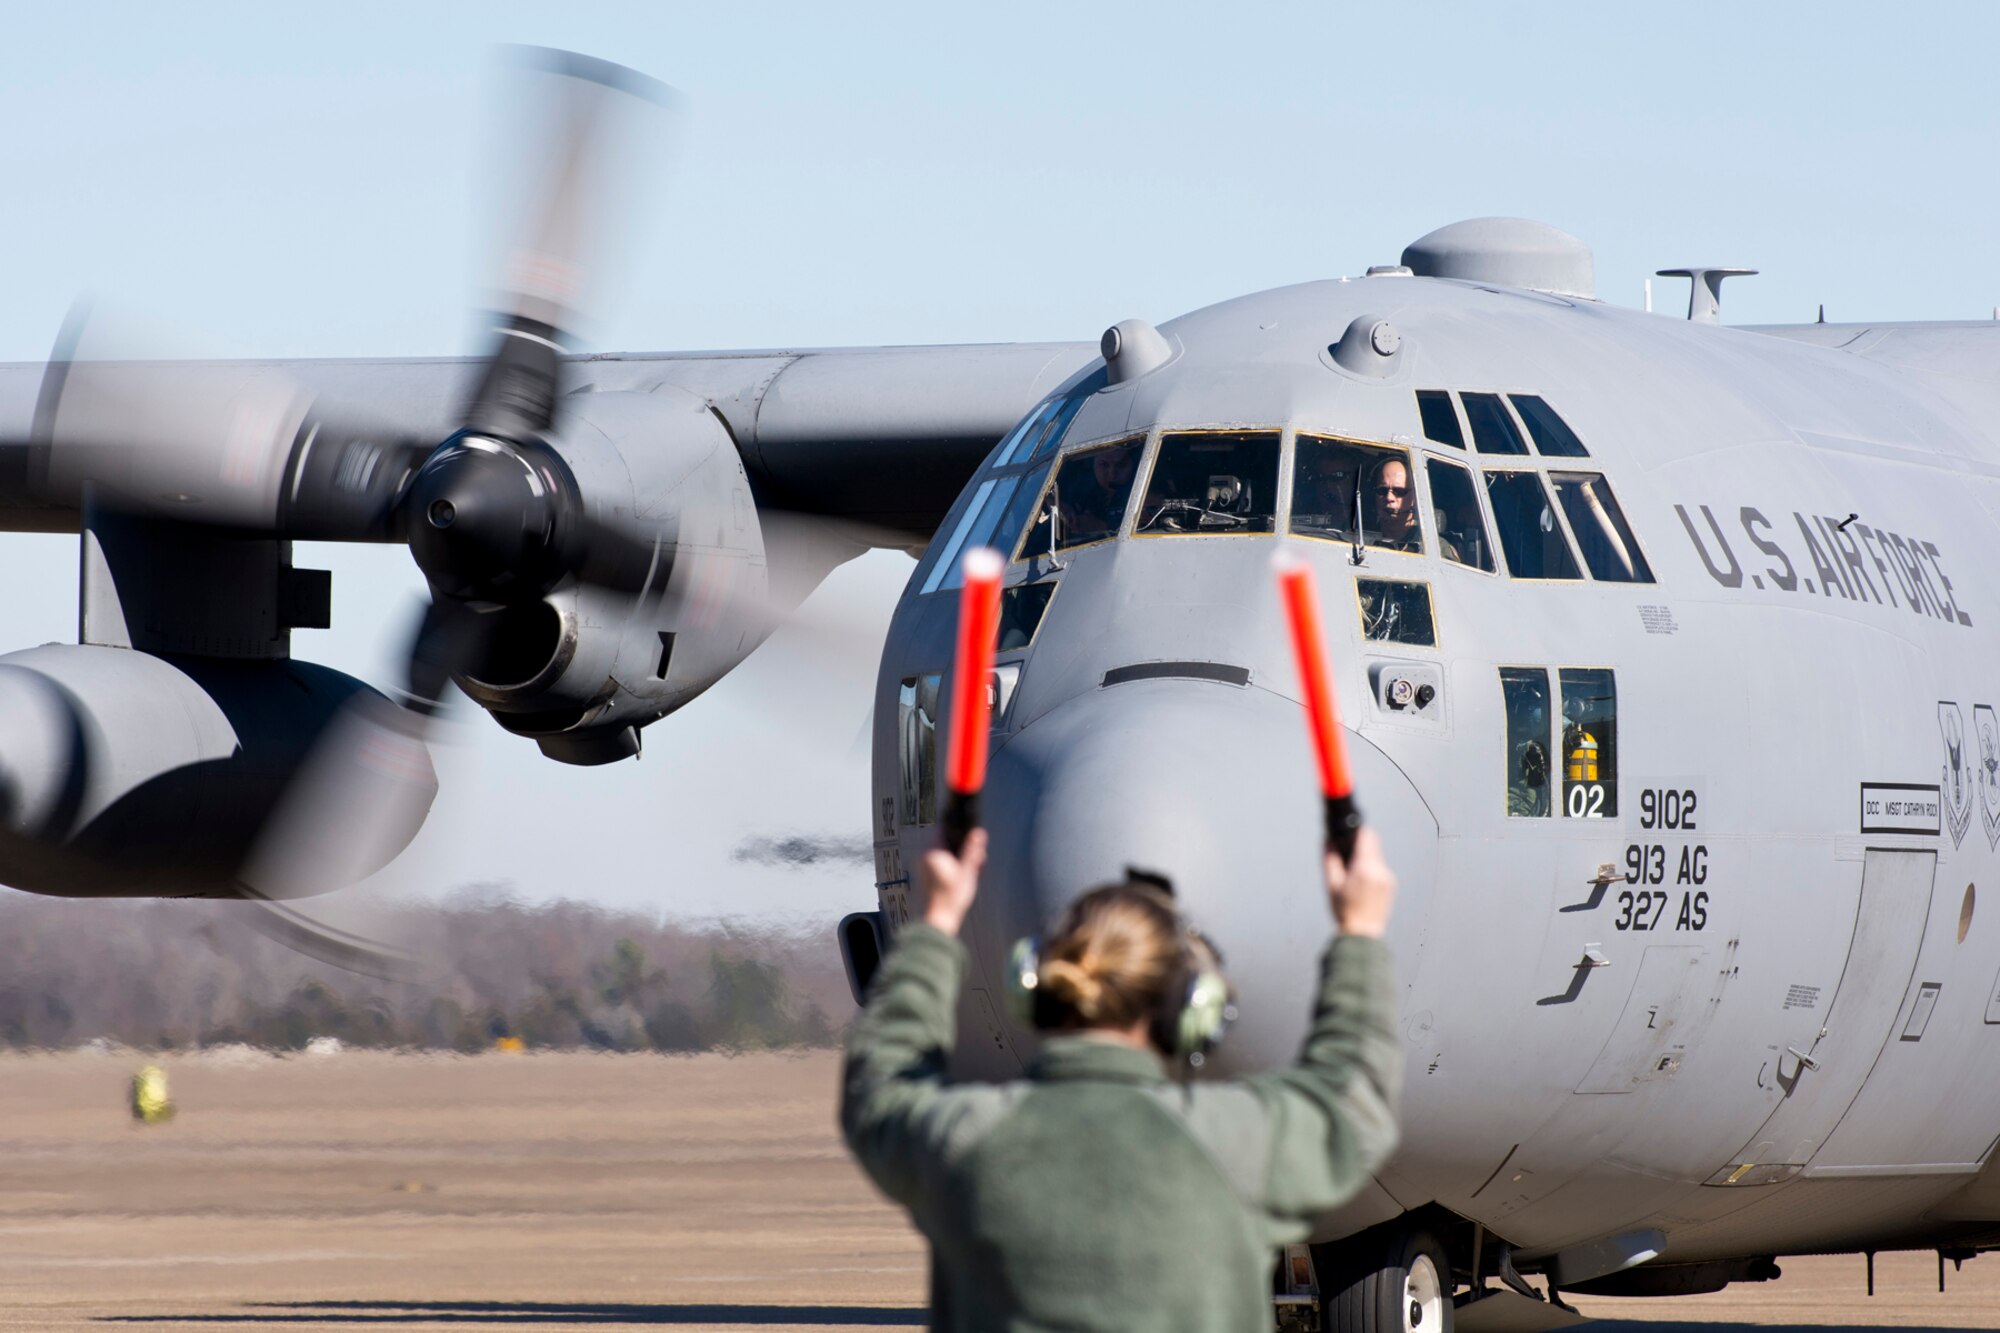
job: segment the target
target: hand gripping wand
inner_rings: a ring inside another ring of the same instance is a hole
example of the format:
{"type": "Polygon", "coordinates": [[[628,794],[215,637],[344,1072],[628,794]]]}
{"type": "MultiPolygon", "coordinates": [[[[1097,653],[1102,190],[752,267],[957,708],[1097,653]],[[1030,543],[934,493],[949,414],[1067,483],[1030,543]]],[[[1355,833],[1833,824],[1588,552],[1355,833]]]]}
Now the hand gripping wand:
{"type": "Polygon", "coordinates": [[[1323,797],[1327,846],[1345,862],[1350,861],[1363,819],[1355,801],[1335,699],[1328,677],[1312,567],[1296,558],[1282,555],[1274,562],[1299,671],[1323,797]]]}
{"type": "Polygon", "coordinates": [[[986,773],[989,746],[992,670],[998,629],[1000,582],[1005,562],[996,550],[980,547],[965,555],[953,666],[945,799],[941,821],[944,846],[954,857],[960,855],[968,833],[980,823],[979,800],[986,773]]]}

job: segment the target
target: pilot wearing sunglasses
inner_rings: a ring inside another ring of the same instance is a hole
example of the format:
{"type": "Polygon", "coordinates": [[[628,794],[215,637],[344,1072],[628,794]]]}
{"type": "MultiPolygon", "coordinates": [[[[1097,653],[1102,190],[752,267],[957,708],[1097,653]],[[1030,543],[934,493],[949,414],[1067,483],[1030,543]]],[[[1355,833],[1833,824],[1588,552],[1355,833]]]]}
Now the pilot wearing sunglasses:
{"type": "Polygon", "coordinates": [[[1422,541],[1409,465],[1401,457],[1390,457],[1377,464],[1367,478],[1365,493],[1372,517],[1370,544],[1401,551],[1421,552],[1422,541]]]}

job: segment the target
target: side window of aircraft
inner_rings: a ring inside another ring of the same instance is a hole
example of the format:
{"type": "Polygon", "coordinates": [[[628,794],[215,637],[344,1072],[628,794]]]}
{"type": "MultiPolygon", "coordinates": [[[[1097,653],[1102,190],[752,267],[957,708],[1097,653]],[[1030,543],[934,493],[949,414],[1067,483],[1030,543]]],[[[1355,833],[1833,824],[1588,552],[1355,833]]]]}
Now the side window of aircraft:
{"type": "Polygon", "coordinates": [[[1355,541],[1357,519],[1365,546],[1420,553],[1423,545],[1408,453],[1402,450],[1304,434],[1298,436],[1290,528],[1294,534],[1347,542],[1355,541]]]}
{"type": "Polygon", "coordinates": [[[1133,486],[1144,440],[1134,439],[1070,455],[1060,460],[1053,479],[1034,512],[1033,523],[1023,536],[1017,560],[1067,550],[1115,537],[1122,521],[1133,486]]]}
{"type": "Polygon", "coordinates": [[[920,590],[924,595],[938,591],[948,577],[955,580],[959,577],[957,570],[960,555],[972,530],[986,512],[996,490],[1004,483],[1010,486],[1014,484],[1014,478],[990,478],[980,483],[947,540],[933,547],[936,553],[920,590]]]}
{"type": "Polygon", "coordinates": [[[1422,646],[1435,646],[1436,640],[1429,585],[1423,582],[1364,578],[1356,578],[1356,587],[1364,638],[1368,640],[1422,646]]]}
{"type": "Polygon", "coordinates": [[[981,546],[994,546],[1005,550],[1025,523],[1050,469],[1047,462],[1025,474],[996,477],[981,483],[970,504],[925,577],[921,593],[955,589],[962,585],[962,552],[981,546]]]}
{"type": "Polygon", "coordinates": [[[1528,449],[1499,395],[1495,393],[1481,393],[1467,392],[1462,395],[1462,400],[1475,445],[1481,454],[1526,455],[1528,449]]]}
{"type": "Polygon", "coordinates": [[[1061,410],[1064,400],[1057,397],[1051,397],[1040,404],[1025,417],[1003,441],[994,458],[994,468],[1004,468],[1030,454],[1043,437],[1053,416],[1061,410]]]}
{"type": "Polygon", "coordinates": [[[1248,535],[1274,532],[1281,434],[1275,431],[1247,432],[1193,432],[1163,435],[1134,532],[1155,535],[1248,535]]]}
{"type": "Polygon", "coordinates": [[[1032,413],[1016,430],[1011,440],[996,455],[994,465],[997,469],[1014,463],[1038,461],[1054,453],[1087,399],[1107,385],[1108,373],[1101,369],[1079,382],[1067,395],[1049,399],[1032,413]]]}
{"type": "Polygon", "coordinates": [[[1589,570],[1595,579],[1607,581],[1650,583],[1655,579],[1605,478],[1599,473],[1550,473],[1551,478],[1589,570]]]}
{"type": "Polygon", "coordinates": [[[1503,667],[1499,669],[1506,721],[1506,754],[1507,814],[1511,817],[1546,817],[1551,814],[1550,693],[1547,671],[1541,668],[1503,667]]]}
{"type": "Polygon", "coordinates": [[[1588,457],[1588,452],[1580,440],[1555,411],[1538,395],[1512,394],[1509,400],[1527,427],[1538,452],[1545,456],[1588,457]]]}
{"type": "Polygon", "coordinates": [[[941,674],[929,674],[900,681],[898,707],[899,765],[901,793],[901,823],[922,826],[936,822],[936,730],[941,674]]]}
{"type": "Polygon", "coordinates": [[[1423,432],[1426,438],[1437,443],[1460,449],[1466,446],[1456,409],[1448,392],[1437,390],[1417,390],[1416,396],[1423,432]]]}
{"type": "Polygon", "coordinates": [[[1030,645],[1053,596],[1057,585],[1054,580],[1008,587],[1002,594],[996,649],[1001,652],[1021,649],[1030,645]]]}
{"type": "Polygon", "coordinates": [[[1530,471],[1487,471],[1484,476],[1500,542],[1511,576],[1526,579],[1576,579],[1582,576],[1538,475],[1530,471]]]}
{"type": "Polygon", "coordinates": [[[1610,668],[1561,668],[1560,673],[1563,724],[1560,742],[1564,814],[1570,818],[1611,818],[1617,815],[1617,757],[1615,678],[1610,668]]]}
{"type": "MultiPolygon", "coordinates": [[[[1053,465],[1053,460],[1048,460],[1022,475],[1018,486],[1004,503],[997,503],[990,509],[995,519],[984,532],[979,543],[1005,551],[1015,545],[1034,512],[1053,465]]],[[[951,586],[958,586],[959,579],[955,575],[951,586]]]]}
{"type": "Polygon", "coordinates": [[[1488,572],[1494,569],[1491,545],[1468,468],[1432,456],[1426,460],[1426,469],[1440,551],[1446,559],[1488,572]]]}

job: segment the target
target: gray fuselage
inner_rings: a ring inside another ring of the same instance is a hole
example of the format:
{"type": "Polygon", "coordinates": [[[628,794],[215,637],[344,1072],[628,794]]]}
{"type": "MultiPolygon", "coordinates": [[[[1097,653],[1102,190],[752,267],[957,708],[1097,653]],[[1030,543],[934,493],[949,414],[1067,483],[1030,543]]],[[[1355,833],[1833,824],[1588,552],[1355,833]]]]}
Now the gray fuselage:
{"type": "Polygon", "coordinates": [[[873,813],[881,909],[892,926],[911,912],[910,869],[933,837],[943,720],[925,677],[948,673],[957,600],[938,565],[982,537],[1014,553],[1008,585],[1054,585],[1030,642],[1000,653],[1002,703],[984,812],[995,843],[986,888],[968,928],[976,965],[961,1015],[961,1060],[985,1077],[1018,1073],[1034,1038],[1009,1016],[1002,975],[1009,946],[1082,890],[1138,864],[1171,874],[1189,914],[1225,951],[1244,1015],[1214,1064],[1225,1070],[1288,1062],[1303,1031],[1315,960],[1330,929],[1317,874],[1318,805],[1296,679],[1269,567],[1281,544],[1313,562],[1360,800],[1403,884],[1394,930],[1408,1061],[1403,1149],[1375,1186],[1326,1229],[1336,1235],[1436,1202],[1535,1256],[1594,1237],[1658,1227],[1670,1261],[1927,1242],[2000,1217],[1981,1171],[2000,1124],[1986,1093],[2000,1081],[2000,921],[1975,906],[2000,844],[2000,689],[1981,665],[2000,620],[1986,565],[2000,490],[2000,326],[1743,331],[1467,282],[1384,276],[1307,284],[1229,301],[1162,325],[1172,358],[1127,383],[1081,382],[1059,455],[1141,439],[1132,495],[1109,538],[1021,560],[1014,545],[1047,504],[1018,502],[996,520],[1024,447],[1003,441],[940,529],[896,611],[876,692],[873,813]],[[1300,434],[1393,447],[1408,459],[1424,532],[1416,553],[1289,535],[1300,434]],[[1166,436],[1198,431],[1283,432],[1269,534],[1229,526],[1165,533],[1148,487],[1166,436]],[[1566,421],[1588,457],[1494,453],[1428,438],[1416,391],[1444,392],[1463,435],[1472,394],[1533,395],[1566,421]],[[1572,578],[1515,577],[1495,502],[1528,486],[1513,470],[1568,488],[1539,515],[1543,543],[1594,545],[1572,578]],[[1357,580],[1382,580],[1429,604],[1432,640],[1359,598],[1357,580]],[[1402,338],[1383,365],[1352,368],[1329,345],[1383,320],[1402,338]],[[1447,464],[1470,468],[1480,512],[1449,515],[1461,563],[1439,549],[1447,464]],[[1541,791],[1521,779],[1536,673],[1545,681],[1541,791]],[[1578,488],[1596,474],[1630,525],[1602,522],[1578,488]],[[1476,568],[1475,518],[1495,568],[1476,568]],[[1425,691],[1397,707],[1398,678],[1425,691]]]}

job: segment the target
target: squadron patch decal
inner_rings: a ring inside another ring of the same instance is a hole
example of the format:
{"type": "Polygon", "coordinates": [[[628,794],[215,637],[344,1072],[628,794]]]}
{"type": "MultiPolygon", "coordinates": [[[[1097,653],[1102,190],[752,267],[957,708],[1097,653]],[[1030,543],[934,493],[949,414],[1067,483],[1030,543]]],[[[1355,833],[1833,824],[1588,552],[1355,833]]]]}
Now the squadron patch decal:
{"type": "Polygon", "coordinates": [[[1991,849],[2000,849],[2000,720],[1990,704],[1976,704],[1973,711],[1974,727],[1979,748],[1978,787],[1982,820],[1991,849]]]}
{"type": "Polygon", "coordinates": [[[1944,747],[1944,765],[1940,787],[1945,819],[1955,847],[1961,843],[1970,822],[1973,800],[1974,778],[1967,745],[1962,711],[1955,701],[1940,701],[1938,705],[1939,724],[1944,747]]]}

